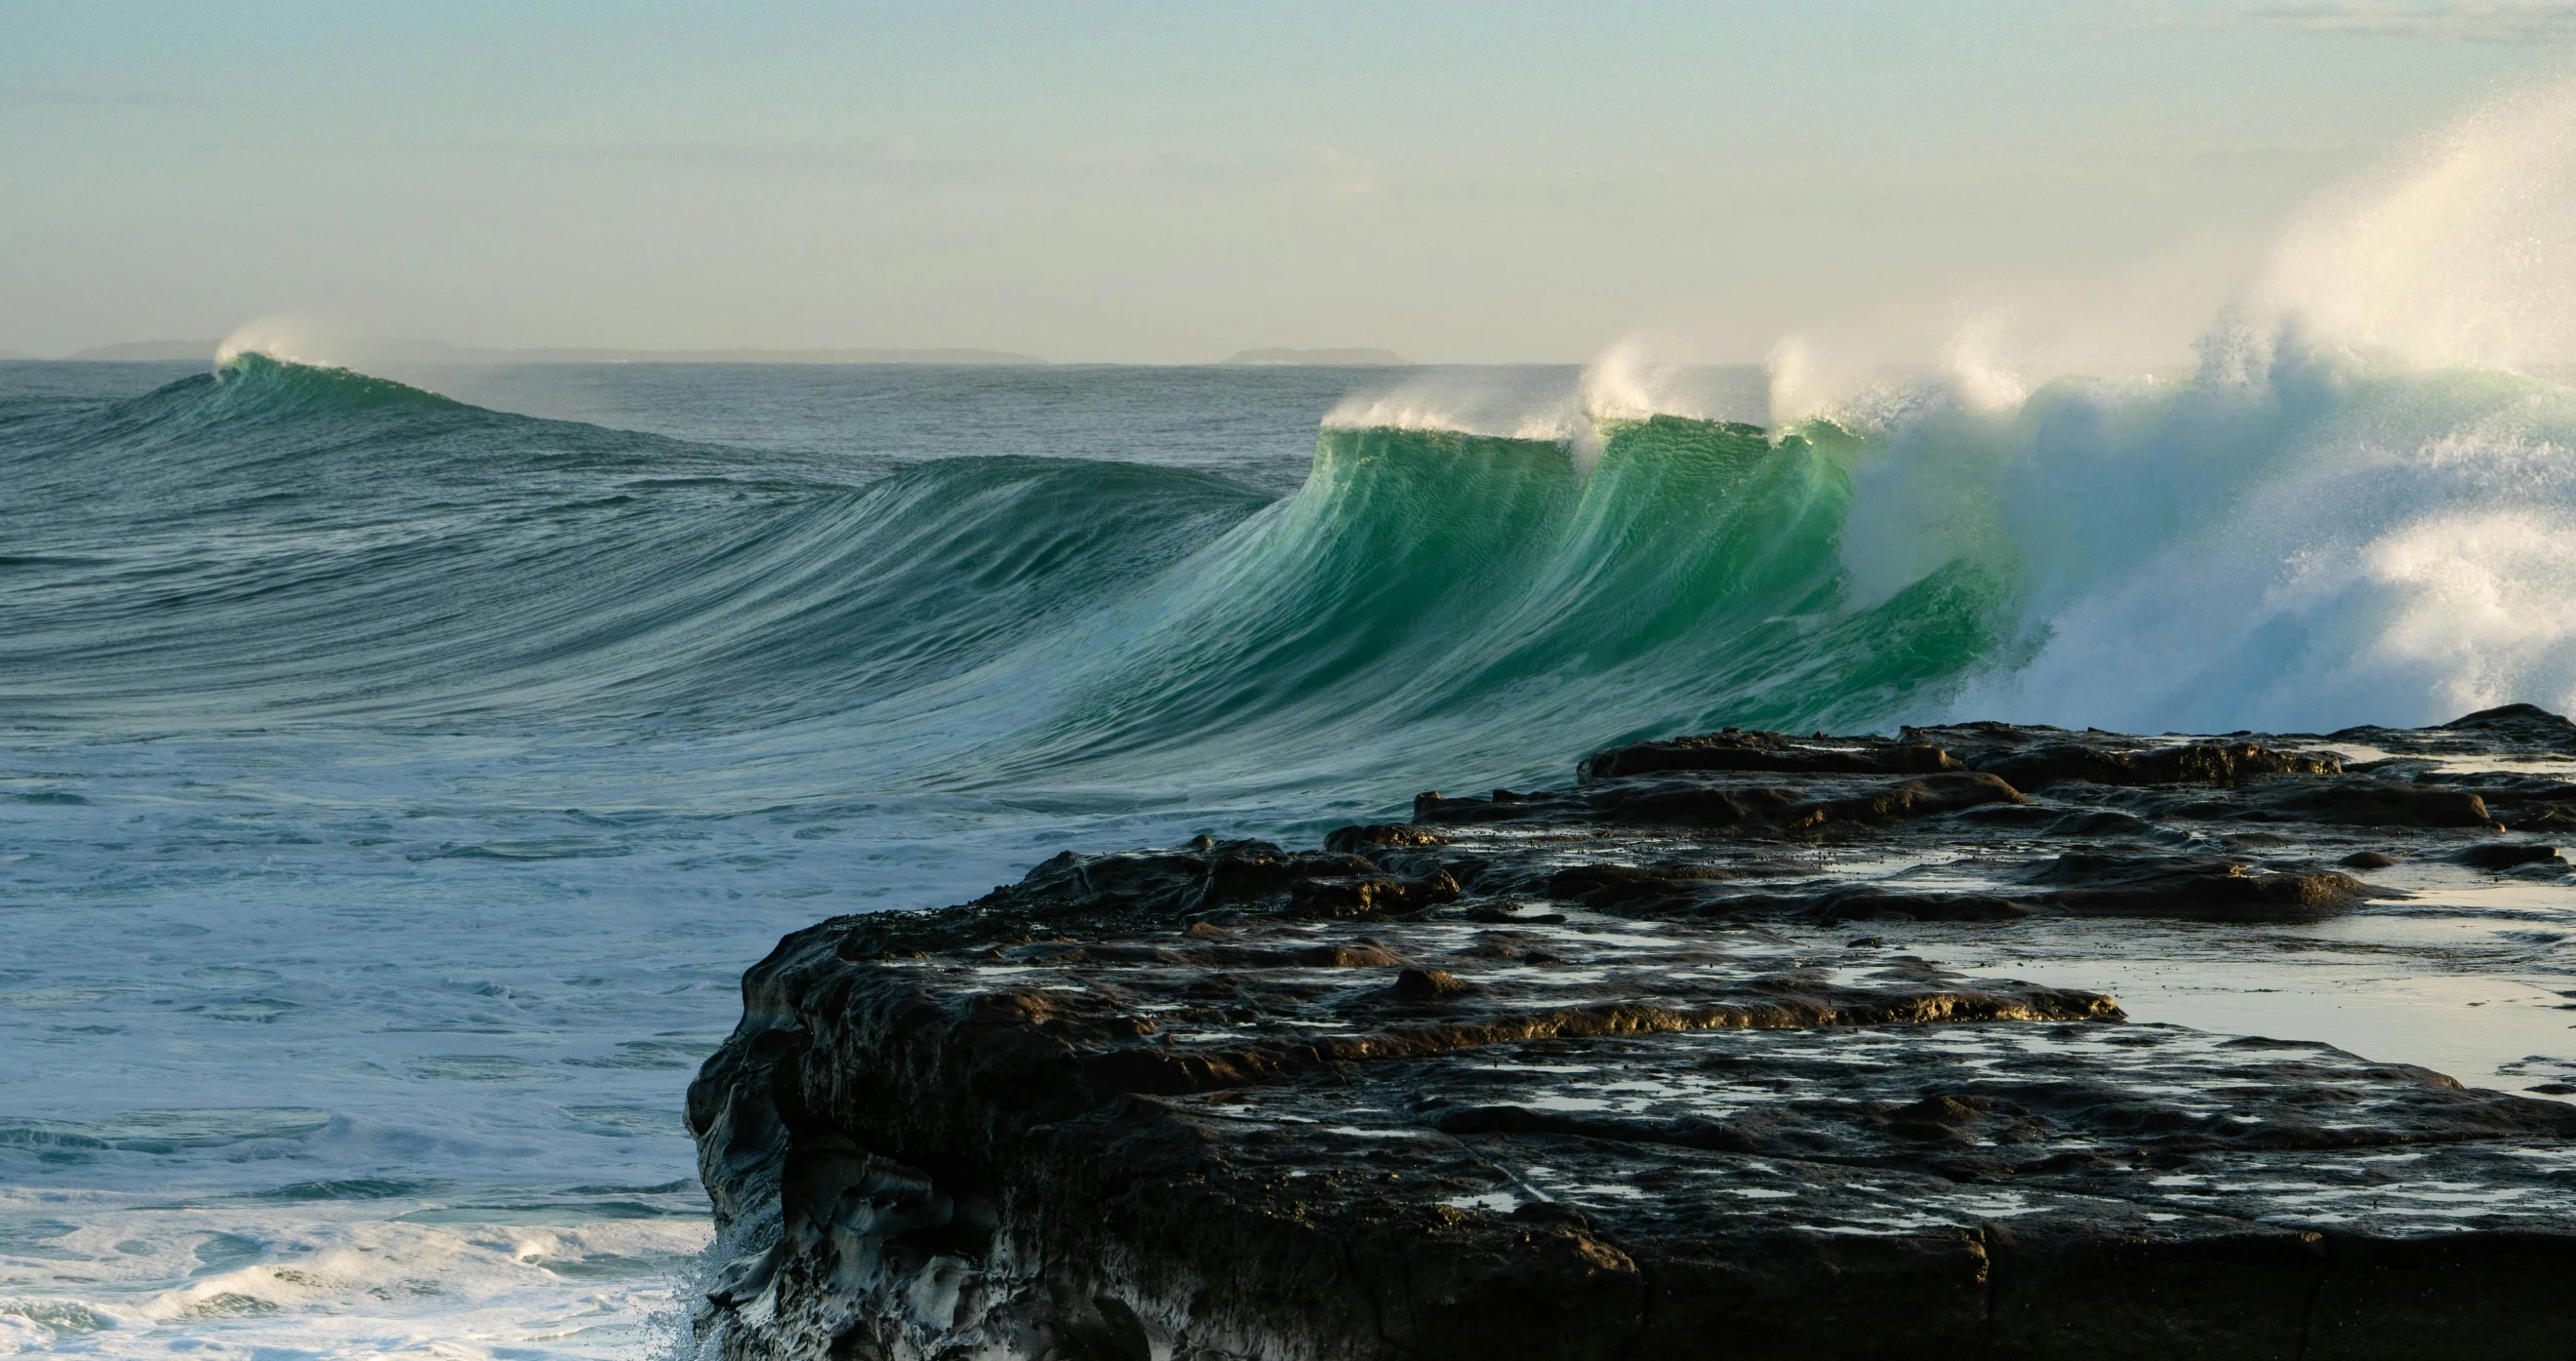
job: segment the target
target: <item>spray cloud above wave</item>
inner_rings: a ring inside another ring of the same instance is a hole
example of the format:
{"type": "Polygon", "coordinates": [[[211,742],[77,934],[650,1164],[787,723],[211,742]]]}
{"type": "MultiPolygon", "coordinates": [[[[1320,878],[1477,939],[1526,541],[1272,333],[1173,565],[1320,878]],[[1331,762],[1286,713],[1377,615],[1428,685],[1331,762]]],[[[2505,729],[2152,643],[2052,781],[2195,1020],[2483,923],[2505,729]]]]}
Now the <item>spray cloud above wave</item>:
{"type": "MultiPolygon", "coordinates": [[[[2576,348],[2576,86],[2510,99],[2469,118],[2300,214],[2235,301],[2204,332],[2188,376],[2028,379],[2043,366],[2003,361],[1989,327],[1964,326],[1933,373],[1889,379],[1793,336],[1771,356],[1766,407],[1776,434],[1821,419],[1855,435],[1850,512],[1838,540],[1850,608],[1873,608],[1943,571],[1971,570],[2006,584],[1994,650],[1959,676],[1948,714],[2192,731],[2433,720],[2514,699],[2565,708],[2576,698],[2576,396],[2555,380],[2576,348]]],[[[1672,396],[1673,374],[1622,348],[1586,372],[1575,396],[1509,430],[1528,438],[1552,432],[1586,461],[1598,457],[1597,429],[1653,413],[1720,415],[1672,396]]],[[[1345,406],[1340,424],[1437,425],[1438,400],[1421,393],[1345,406]]],[[[1467,428],[1502,432],[1505,424],[1482,412],[1467,428]]]]}
{"type": "Polygon", "coordinates": [[[2215,730],[2376,721],[2418,722],[2518,699],[2565,709],[2576,691],[2576,397],[2549,376],[2575,351],[2576,89],[2563,88],[2497,105],[2432,139],[2395,167],[2316,206],[2286,234],[2263,275],[2203,339],[2201,369],[2187,384],[2062,384],[1982,418],[1957,409],[1899,433],[1895,459],[1865,474],[1852,545],[1879,529],[1899,545],[1970,523],[2002,530],[2003,542],[1962,547],[2018,557],[2024,603],[2017,634],[2037,651],[2027,665],[1971,684],[1962,704],[2066,722],[2215,730]],[[1916,512],[1937,469],[1975,488],[1962,512],[1935,526],[1916,512]]]}
{"type": "MultiPolygon", "coordinates": [[[[1605,731],[1725,721],[1873,723],[1985,714],[2151,730],[2423,722],[2498,702],[2576,702],[2575,472],[2576,397],[2539,371],[2576,347],[2576,254],[2551,229],[2576,217],[2576,93],[2558,89],[2482,112],[2298,218],[2261,272],[2201,337],[2197,369],[2183,377],[2047,378],[1984,326],[1967,325],[1929,375],[1851,377],[1818,342],[1785,340],[1763,375],[1661,364],[1625,346],[1536,398],[1526,377],[1437,369],[1335,406],[1304,489],[1106,593],[1064,603],[1016,659],[978,664],[1055,677],[1037,748],[1061,757],[1118,753],[1182,713],[1199,722],[1350,724],[1361,745],[1411,749],[1445,713],[1498,704],[1538,725],[1561,725],[1574,703],[1605,731]],[[1290,640],[1338,636],[1331,667],[1280,669],[1290,640]],[[1729,421],[1769,425],[1769,455],[1757,451],[1729,421]],[[1781,518],[1766,523],[1741,497],[1772,497],[1781,518]],[[1919,655],[1902,639],[1945,639],[1919,655]]],[[[316,363],[333,352],[310,321],[247,326],[224,346],[316,363]]],[[[803,637],[766,644],[867,671],[863,642],[803,637]]],[[[905,535],[859,512],[836,535],[905,535]]],[[[1021,686],[988,669],[995,695],[1021,686]]]]}

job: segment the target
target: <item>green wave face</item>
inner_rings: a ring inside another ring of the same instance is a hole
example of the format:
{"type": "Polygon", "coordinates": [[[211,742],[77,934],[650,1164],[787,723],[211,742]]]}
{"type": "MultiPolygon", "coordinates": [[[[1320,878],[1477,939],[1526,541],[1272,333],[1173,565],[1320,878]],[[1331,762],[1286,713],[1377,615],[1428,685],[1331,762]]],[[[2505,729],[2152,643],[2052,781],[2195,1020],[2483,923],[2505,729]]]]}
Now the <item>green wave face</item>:
{"type": "Polygon", "coordinates": [[[1829,425],[1774,440],[1759,428],[1665,416],[1606,425],[1590,467],[1560,442],[1388,428],[1323,431],[1304,486],[1278,501],[1218,475],[1138,464],[998,456],[925,462],[855,487],[748,477],[733,451],[479,409],[392,382],[249,356],[31,440],[13,436],[12,481],[59,506],[67,541],[147,545],[88,557],[39,555],[43,608],[20,610],[0,702],[40,716],[119,711],[159,722],[650,723],[731,731],[795,728],[805,749],[843,752],[879,777],[914,787],[1253,788],[1433,769],[1552,772],[1584,747],[1634,733],[1722,723],[1875,724],[1946,684],[1996,648],[2005,590],[1996,571],[1956,565],[1857,609],[1840,560],[1860,445],[1829,425]]]}
{"type": "Polygon", "coordinates": [[[1154,800],[1321,787],[1387,790],[1430,771],[1509,779],[1555,775],[1585,749],[1637,735],[1722,726],[1882,728],[1970,709],[2022,719],[2155,730],[2434,720],[2491,702],[2576,700],[2576,624],[2562,623],[2576,554],[2576,394],[2510,374],[2392,373],[2312,359],[2279,362],[2262,380],[2152,386],[2060,382],[2003,411],[1938,401],[1863,438],[1822,422],[1786,431],[1669,416],[1601,423],[1592,459],[1561,442],[1406,428],[1325,429],[1304,484],[1283,499],[1209,473],[1140,463],[988,456],[921,463],[857,484],[752,463],[741,451],[485,410],[365,376],[253,358],[105,407],[0,409],[0,493],[51,509],[39,534],[9,548],[11,649],[0,655],[0,709],[45,721],[111,715],[158,724],[646,725],[660,733],[770,734],[823,778],[862,769],[872,786],[962,793],[1055,788],[1154,800]]]}
{"type": "Polygon", "coordinates": [[[841,713],[915,692],[1100,609],[1268,503],[1266,495],[1210,474],[1126,464],[1006,457],[926,462],[859,486],[747,476],[740,451],[481,409],[368,376],[250,357],[72,422],[0,423],[0,474],[20,500],[48,505],[51,543],[27,542],[13,571],[12,647],[0,663],[0,711],[194,725],[337,721],[579,723],[657,715],[717,728],[841,713]]]}
{"type": "Polygon", "coordinates": [[[1086,651],[1102,659],[1067,686],[1072,696],[1046,731],[981,770],[999,784],[1102,766],[1172,775],[1369,766],[1390,771],[1431,751],[1450,769],[1552,769],[1568,751],[1630,733],[1716,723],[1876,722],[1995,649],[2010,592],[1994,572],[1956,565],[1866,610],[1851,609],[1838,551],[1852,496],[1850,438],[1826,426],[1773,443],[1755,427],[1661,416],[1606,427],[1599,462],[1586,472],[1562,444],[1431,431],[1327,431],[1308,483],[1294,496],[1193,556],[1086,651]]]}

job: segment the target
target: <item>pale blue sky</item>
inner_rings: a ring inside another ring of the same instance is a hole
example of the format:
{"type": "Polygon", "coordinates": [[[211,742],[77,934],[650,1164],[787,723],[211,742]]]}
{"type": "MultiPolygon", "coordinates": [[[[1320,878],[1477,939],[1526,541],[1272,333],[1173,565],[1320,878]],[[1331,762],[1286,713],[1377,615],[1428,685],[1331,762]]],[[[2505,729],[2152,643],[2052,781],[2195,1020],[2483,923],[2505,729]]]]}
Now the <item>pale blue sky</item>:
{"type": "Polygon", "coordinates": [[[1964,317],[1996,314],[2114,358],[2178,348],[2298,203],[2477,104],[2565,72],[2576,4],[1943,4],[602,5],[0,4],[0,347],[44,354],[125,338],[216,336],[265,313],[308,313],[344,327],[486,345],[968,345],[1027,350],[1060,360],[1195,361],[1254,345],[1383,345],[1431,361],[1577,360],[1630,335],[1683,359],[1755,359],[1788,333],[1873,334],[1892,349],[1932,346],[1964,317]]]}

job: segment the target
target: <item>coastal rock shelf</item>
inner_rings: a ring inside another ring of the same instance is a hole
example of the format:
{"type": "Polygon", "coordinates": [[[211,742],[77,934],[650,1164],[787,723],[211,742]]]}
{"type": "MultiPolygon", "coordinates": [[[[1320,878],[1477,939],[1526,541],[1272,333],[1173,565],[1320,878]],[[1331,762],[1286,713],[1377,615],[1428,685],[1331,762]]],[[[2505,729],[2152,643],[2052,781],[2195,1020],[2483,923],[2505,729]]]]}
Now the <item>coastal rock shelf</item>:
{"type": "Polygon", "coordinates": [[[2388,872],[2421,865],[2554,891],[2570,872],[2550,838],[2576,829],[2576,723],[2521,705],[2427,729],[2161,739],[1982,723],[1855,738],[1729,731],[1594,754],[1566,788],[1418,798],[1409,822],[1344,827],[1308,853],[1248,840],[1053,860],[964,907],[837,918],[794,934],[744,978],[745,1019],[690,1089],[688,1119],[731,1260],[695,1320],[709,1351],[736,1358],[1195,1358],[2280,1357],[2576,1357],[2576,1106],[2306,1044],[2129,1021],[2111,996],[1947,968],[1888,940],[1913,928],[2013,936],[2320,921],[2405,900],[2388,872]]]}

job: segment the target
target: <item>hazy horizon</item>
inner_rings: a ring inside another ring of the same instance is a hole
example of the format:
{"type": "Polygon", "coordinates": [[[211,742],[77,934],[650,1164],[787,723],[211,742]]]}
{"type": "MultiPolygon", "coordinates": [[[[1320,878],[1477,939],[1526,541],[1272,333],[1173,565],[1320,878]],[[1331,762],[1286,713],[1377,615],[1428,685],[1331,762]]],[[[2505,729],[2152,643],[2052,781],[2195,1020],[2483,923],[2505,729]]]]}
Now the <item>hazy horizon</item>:
{"type": "MultiPolygon", "coordinates": [[[[316,353],[297,356],[290,345],[284,357],[305,357],[359,368],[378,362],[400,365],[440,364],[703,363],[1034,365],[1122,364],[1134,361],[1061,361],[1023,352],[967,347],[854,347],[679,349],[556,346],[519,348],[469,347],[423,337],[298,337],[316,353]]],[[[0,349],[0,361],[181,363],[208,360],[220,363],[228,342],[241,349],[265,350],[280,338],[252,327],[234,338],[160,339],[113,342],[64,354],[34,354],[0,349]]],[[[1220,357],[1171,361],[1146,366],[1298,365],[1320,367],[1425,367],[1390,351],[1357,347],[1251,347],[1220,357]]],[[[1539,366],[1574,366],[1579,361],[1530,361],[1539,366]]]]}
{"type": "Polygon", "coordinates": [[[0,1352],[130,1361],[692,1361],[705,1357],[1436,1356],[2200,1350],[2563,1353],[2576,1055],[2576,587],[2576,0],[1703,0],[1699,4],[599,3],[22,2],[0,34],[0,352],[158,362],[0,362],[0,904],[0,1352]]]}
{"type": "Polygon", "coordinates": [[[0,277],[0,350],[45,357],[116,342],[226,334],[270,318],[496,349],[978,348],[1077,362],[1207,363],[1252,347],[1382,347],[1419,363],[1582,362],[1623,341],[1679,362],[1757,362],[1792,334],[1879,359],[1932,357],[1963,327],[2071,365],[2168,362],[2256,268],[2296,208],[2471,109],[2563,70],[2576,7],[2321,2],[2299,6],[1961,4],[1490,9],[1474,16],[1324,3],[1225,16],[1124,6],[1077,15],[1025,6],[782,8],[716,18],[676,8],[451,6],[412,14],[259,3],[201,12],[112,4],[22,10],[0,65],[2,240],[20,265],[0,277]]]}

